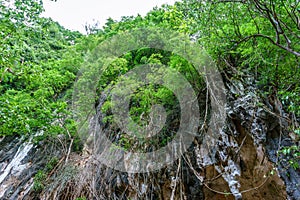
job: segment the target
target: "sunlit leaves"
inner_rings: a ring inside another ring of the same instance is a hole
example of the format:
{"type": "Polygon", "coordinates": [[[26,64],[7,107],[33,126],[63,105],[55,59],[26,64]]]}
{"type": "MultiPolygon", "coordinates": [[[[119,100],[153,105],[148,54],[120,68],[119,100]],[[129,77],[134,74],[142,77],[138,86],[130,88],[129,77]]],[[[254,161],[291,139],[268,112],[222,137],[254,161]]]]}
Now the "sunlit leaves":
{"type": "MultiPolygon", "coordinates": [[[[58,24],[48,19],[42,19],[39,15],[43,10],[41,1],[35,0],[23,1],[17,0],[12,2],[6,1],[1,2],[0,29],[0,81],[0,135],[4,135],[19,134],[23,135],[34,134],[38,131],[43,130],[46,132],[52,127],[56,126],[55,121],[65,120],[68,115],[67,103],[60,100],[63,92],[70,88],[76,76],[78,70],[78,66],[82,61],[82,53],[73,50],[77,48],[70,46],[75,44],[75,40],[81,37],[79,33],[66,30],[58,24]],[[67,54],[67,48],[71,55],[67,54]]],[[[60,130],[63,133],[67,130],[60,130]]]]}

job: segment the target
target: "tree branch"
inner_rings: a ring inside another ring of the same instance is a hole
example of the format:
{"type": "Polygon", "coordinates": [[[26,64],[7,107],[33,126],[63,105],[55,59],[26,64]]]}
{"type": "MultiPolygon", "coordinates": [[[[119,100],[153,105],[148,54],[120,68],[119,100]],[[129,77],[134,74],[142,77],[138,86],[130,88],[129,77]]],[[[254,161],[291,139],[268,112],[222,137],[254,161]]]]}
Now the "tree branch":
{"type": "Polygon", "coordinates": [[[248,41],[249,39],[261,37],[262,38],[264,38],[268,40],[273,44],[284,50],[288,51],[288,52],[293,54],[299,57],[300,57],[300,52],[295,51],[292,49],[288,47],[286,47],[275,41],[269,36],[261,34],[254,34],[249,36],[248,36],[239,41],[238,44],[242,43],[243,42],[248,41]]]}

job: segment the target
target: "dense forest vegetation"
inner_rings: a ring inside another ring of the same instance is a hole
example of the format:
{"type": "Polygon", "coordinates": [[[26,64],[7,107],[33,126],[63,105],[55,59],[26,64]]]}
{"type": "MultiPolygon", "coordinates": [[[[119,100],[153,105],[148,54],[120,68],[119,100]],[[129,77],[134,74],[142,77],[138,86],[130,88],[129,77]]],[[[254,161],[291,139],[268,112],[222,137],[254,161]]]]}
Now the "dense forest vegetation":
{"type": "MultiPolygon", "coordinates": [[[[86,26],[86,35],[66,29],[50,19],[39,17],[43,10],[42,2],[38,0],[15,0],[13,4],[8,1],[1,1],[0,26],[0,136],[22,136],[26,138],[33,136],[35,141],[52,140],[64,134],[73,152],[82,152],[83,144],[79,131],[82,125],[78,123],[78,117],[72,108],[74,85],[83,65],[100,63],[93,54],[96,47],[115,35],[142,28],[158,28],[176,31],[187,36],[193,41],[203,47],[217,65],[224,82],[247,82],[255,85],[257,95],[265,100],[264,104],[258,104],[254,106],[271,112],[280,119],[288,120],[288,132],[296,143],[300,140],[300,32],[300,0],[261,0],[225,1],[183,0],[174,4],[154,8],[144,16],[133,16],[123,17],[119,22],[109,18],[103,28],[92,25],[86,26]]],[[[99,81],[95,92],[99,95],[108,90],[128,71],[141,64],[164,65],[176,70],[185,76],[197,94],[206,93],[206,82],[197,72],[191,63],[174,53],[158,49],[142,48],[127,53],[115,59],[103,73],[99,81]]],[[[142,125],[149,122],[152,105],[163,104],[166,109],[169,128],[163,129],[163,134],[149,141],[139,141],[138,145],[133,144],[137,142],[123,133],[114,142],[126,149],[148,151],[152,144],[156,148],[163,146],[171,140],[178,124],[175,119],[178,115],[178,102],[172,92],[165,87],[153,84],[146,87],[140,87],[131,98],[130,116],[135,122],[142,125]]],[[[295,145],[283,147],[276,153],[288,155],[290,166],[299,170],[300,146],[295,145]]],[[[119,132],[112,115],[112,105],[108,98],[101,108],[106,115],[103,122],[109,125],[111,132],[119,132]]],[[[202,99],[199,94],[198,104],[205,103],[206,94],[202,99]]],[[[98,98],[92,100],[96,108],[98,98]]],[[[85,79],[78,83],[84,85],[85,79]]],[[[37,186],[37,190],[43,189],[37,186]]]]}

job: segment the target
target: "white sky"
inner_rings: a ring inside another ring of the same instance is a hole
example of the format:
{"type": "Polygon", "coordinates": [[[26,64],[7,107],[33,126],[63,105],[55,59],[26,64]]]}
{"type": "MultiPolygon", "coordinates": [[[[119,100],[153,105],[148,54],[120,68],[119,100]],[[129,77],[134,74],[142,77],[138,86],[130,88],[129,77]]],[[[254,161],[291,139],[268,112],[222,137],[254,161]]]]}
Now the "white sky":
{"type": "Polygon", "coordinates": [[[42,16],[47,17],[51,17],[55,21],[59,22],[63,26],[71,30],[77,30],[85,34],[84,26],[86,22],[91,23],[99,21],[101,27],[105,24],[106,20],[110,17],[116,20],[120,20],[121,16],[128,16],[140,14],[143,16],[155,6],[159,6],[166,3],[169,4],[174,4],[176,0],[104,0],[57,0],[57,2],[52,1],[48,0],[43,0],[45,11],[42,16]]]}

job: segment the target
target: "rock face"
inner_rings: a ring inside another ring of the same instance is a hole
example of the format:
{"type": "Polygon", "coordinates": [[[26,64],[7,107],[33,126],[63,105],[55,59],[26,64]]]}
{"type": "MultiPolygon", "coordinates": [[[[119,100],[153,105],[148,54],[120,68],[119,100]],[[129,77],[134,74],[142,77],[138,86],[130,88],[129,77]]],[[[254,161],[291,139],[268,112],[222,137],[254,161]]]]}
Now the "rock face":
{"type": "Polygon", "coordinates": [[[2,138],[4,139],[0,142],[8,144],[2,149],[1,171],[2,171],[0,178],[1,187],[0,190],[0,198],[4,198],[9,195],[10,192],[13,191],[12,197],[16,197],[18,194],[18,190],[14,192],[14,186],[13,188],[15,182],[21,182],[22,180],[15,178],[24,175],[23,181],[28,182],[28,186],[23,188],[25,195],[26,195],[31,187],[32,183],[31,177],[32,175],[29,170],[24,170],[30,168],[30,161],[24,159],[33,147],[32,144],[26,142],[22,143],[22,140],[15,139],[11,140],[13,138],[2,138]],[[4,151],[8,151],[5,154],[4,151]]]}
{"type": "Polygon", "coordinates": [[[35,195],[32,189],[34,184],[34,176],[39,169],[43,169],[50,157],[57,156],[58,158],[61,154],[59,146],[53,145],[47,145],[43,146],[43,143],[36,144],[30,139],[21,138],[21,137],[6,136],[0,139],[0,167],[1,171],[0,176],[0,199],[29,199],[34,197],[35,195]]]}
{"type": "MultiPolygon", "coordinates": [[[[218,136],[213,139],[197,133],[194,142],[184,154],[171,165],[154,172],[135,174],[117,171],[101,164],[97,158],[97,153],[102,150],[100,143],[95,142],[95,136],[98,130],[105,134],[110,134],[108,127],[103,125],[96,127],[96,120],[102,121],[103,117],[100,110],[101,103],[105,100],[100,98],[98,108],[98,115],[91,121],[90,138],[86,142],[93,145],[87,145],[82,155],[71,154],[68,163],[62,161],[56,171],[48,173],[44,190],[38,194],[32,190],[34,182],[33,177],[39,169],[43,169],[49,157],[54,156],[62,159],[63,151],[55,145],[42,146],[33,144],[31,140],[25,140],[20,138],[8,137],[2,138],[0,142],[0,199],[75,199],[80,197],[90,199],[218,199],[300,199],[300,171],[290,167],[286,157],[277,153],[280,148],[296,144],[288,135],[288,121],[283,112],[279,102],[274,98],[267,101],[259,97],[255,92],[256,88],[241,82],[236,81],[228,84],[228,97],[226,125],[219,130],[218,136]]],[[[121,164],[126,165],[126,159],[119,155],[121,164]]]]}

